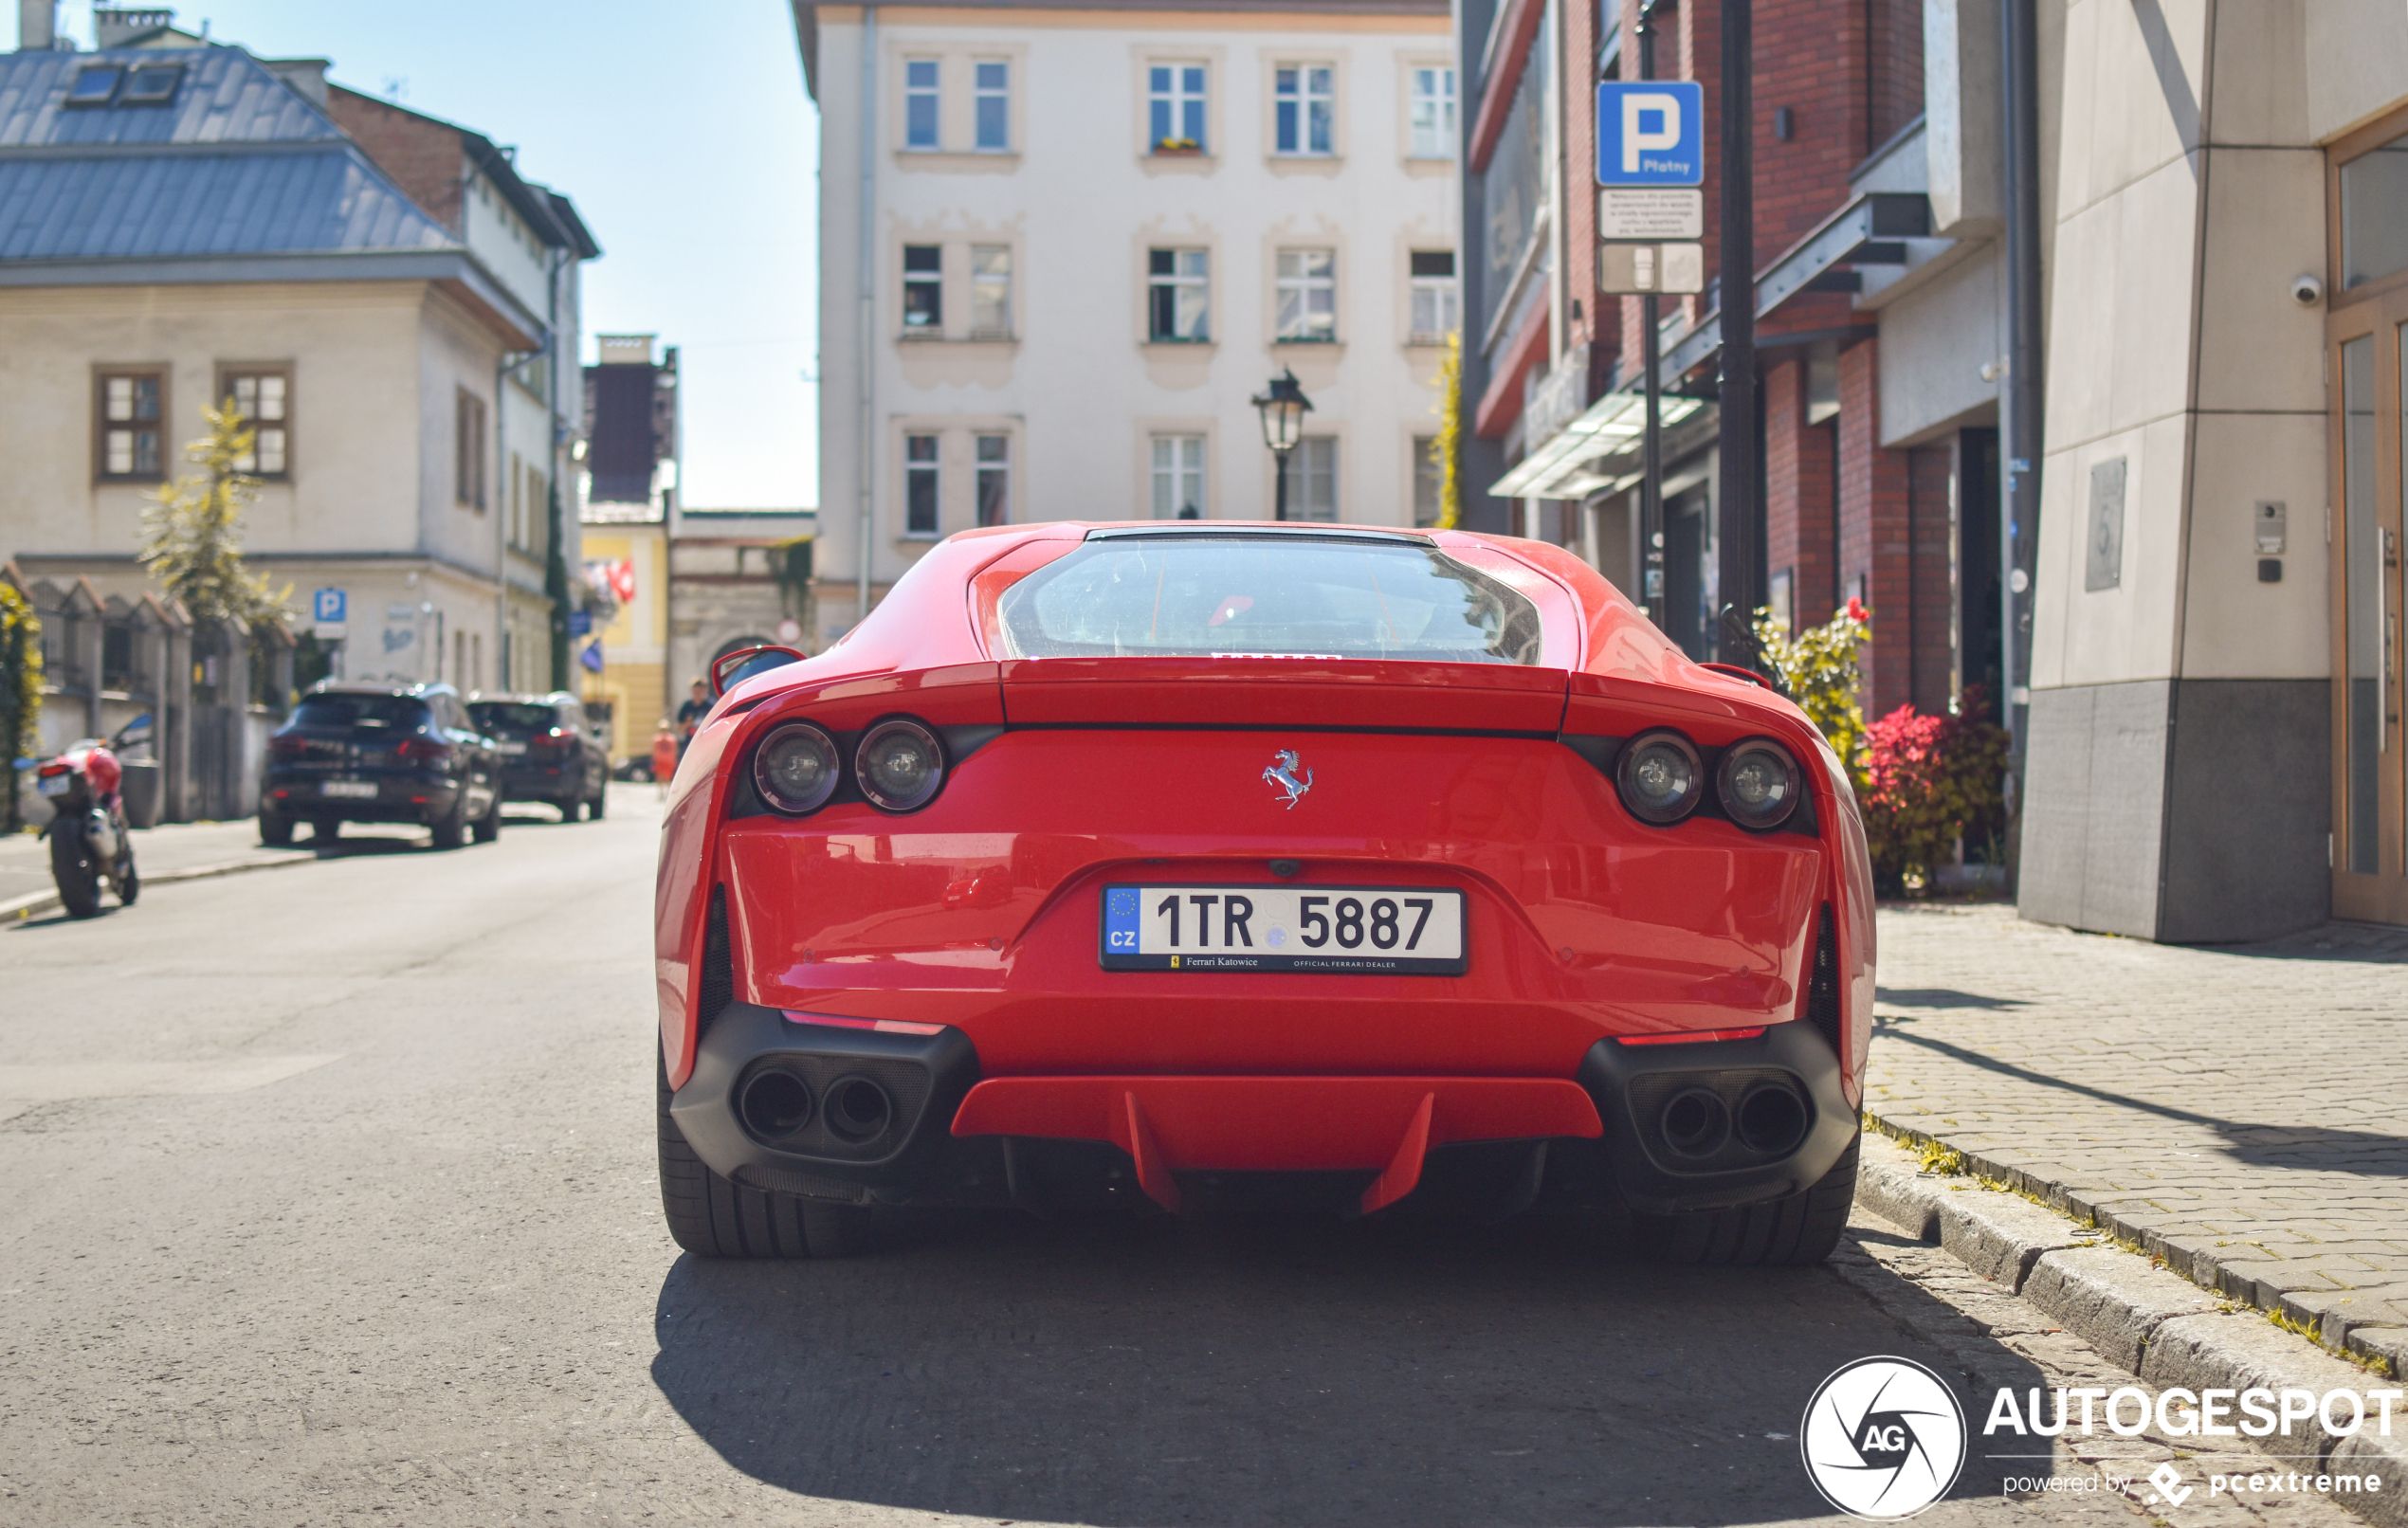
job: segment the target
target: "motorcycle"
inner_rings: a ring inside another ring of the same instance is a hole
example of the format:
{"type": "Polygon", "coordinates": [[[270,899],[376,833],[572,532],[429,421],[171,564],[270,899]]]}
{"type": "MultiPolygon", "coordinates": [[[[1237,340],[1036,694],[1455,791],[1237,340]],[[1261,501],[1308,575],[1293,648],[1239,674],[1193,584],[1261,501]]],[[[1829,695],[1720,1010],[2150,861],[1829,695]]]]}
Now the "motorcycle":
{"type": "Polygon", "coordinates": [[[122,905],[133,905],[140,890],[132,839],[120,791],[122,769],[116,753],[130,734],[148,724],[142,717],[110,739],[89,738],[77,741],[57,756],[37,766],[35,789],[55,811],[46,829],[54,877],[64,910],[75,919],[90,919],[101,912],[100,892],[104,882],[122,905]]]}

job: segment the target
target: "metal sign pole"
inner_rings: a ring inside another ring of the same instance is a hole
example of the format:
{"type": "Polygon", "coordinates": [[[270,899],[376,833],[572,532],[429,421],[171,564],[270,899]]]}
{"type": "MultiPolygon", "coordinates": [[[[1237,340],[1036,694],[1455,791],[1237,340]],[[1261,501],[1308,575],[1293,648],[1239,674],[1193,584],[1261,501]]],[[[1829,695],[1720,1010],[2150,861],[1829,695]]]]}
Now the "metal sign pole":
{"type": "MultiPolygon", "coordinates": [[[[1722,44],[1720,318],[1722,367],[1720,399],[1718,604],[1746,628],[1756,610],[1758,422],[1754,309],[1752,171],[1752,0],[1721,0],[1722,44]]],[[[1735,656],[1721,621],[1708,621],[1711,646],[1727,660],[1735,656]]]]}
{"type": "MultiPolygon", "coordinates": [[[[1651,621],[1660,628],[1665,620],[1665,595],[1661,442],[1659,297],[1652,291],[1642,296],[1642,360],[1644,374],[1644,422],[1640,529],[1642,602],[1651,621]]],[[[1653,15],[1655,0],[1643,0],[1637,12],[1638,75],[1641,81],[1653,80],[1655,33],[1653,15]]]]}

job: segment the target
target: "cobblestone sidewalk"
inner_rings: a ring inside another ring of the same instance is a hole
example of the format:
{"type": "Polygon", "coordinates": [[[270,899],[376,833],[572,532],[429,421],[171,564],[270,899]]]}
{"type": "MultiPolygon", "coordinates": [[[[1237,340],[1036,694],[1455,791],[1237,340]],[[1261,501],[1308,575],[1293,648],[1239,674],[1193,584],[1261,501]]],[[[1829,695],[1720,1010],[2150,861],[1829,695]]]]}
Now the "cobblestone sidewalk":
{"type": "Polygon", "coordinates": [[[1973,1166],[2135,1241],[2201,1285],[2289,1318],[2330,1348],[2390,1359],[2395,1373],[2408,1373],[2408,931],[2339,924],[2273,943],[2210,950],[2156,945],[2020,921],[2009,906],[1883,909],[1876,1025],[1865,1107],[1882,1125],[1962,1151],[1973,1166]]]}

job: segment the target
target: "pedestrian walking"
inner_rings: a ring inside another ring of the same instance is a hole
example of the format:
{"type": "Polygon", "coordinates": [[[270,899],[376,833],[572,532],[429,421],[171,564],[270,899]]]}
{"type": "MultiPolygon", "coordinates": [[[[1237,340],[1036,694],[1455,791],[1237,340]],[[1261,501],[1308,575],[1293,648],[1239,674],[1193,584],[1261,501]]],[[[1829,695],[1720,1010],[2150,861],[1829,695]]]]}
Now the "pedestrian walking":
{"type": "Polygon", "coordinates": [[[669,719],[664,717],[660,721],[651,744],[651,770],[659,797],[665,799],[672,777],[680,761],[682,751],[681,741],[669,719]]]}
{"type": "Polygon", "coordinates": [[[691,683],[689,700],[681,705],[677,714],[677,747],[681,757],[685,747],[689,745],[702,719],[707,716],[712,704],[707,684],[698,678],[691,683]]]}

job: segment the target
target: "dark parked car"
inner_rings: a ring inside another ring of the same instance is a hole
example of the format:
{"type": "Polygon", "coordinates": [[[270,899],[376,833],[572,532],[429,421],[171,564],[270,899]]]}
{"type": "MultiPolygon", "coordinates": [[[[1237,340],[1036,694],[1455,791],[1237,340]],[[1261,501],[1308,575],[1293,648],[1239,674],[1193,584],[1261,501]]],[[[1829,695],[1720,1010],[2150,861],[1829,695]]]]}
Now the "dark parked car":
{"type": "Polygon", "coordinates": [[[593,737],[581,702],[566,691],[545,695],[476,695],[466,707],[478,727],[493,740],[502,763],[504,798],[511,801],[539,801],[556,807],[564,822],[576,822],[581,807],[591,819],[601,819],[606,808],[609,761],[607,750],[593,737]]]}
{"type": "Polygon", "coordinates": [[[470,837],[491,843],[501,828],[502,795],[499,758],[450,685],[398,682],[327,682],[311,688],[270,739],[261,792],[260,828],[264,843],[289,844],[297,822],[310,822],[318,834],[332,837],[343,822],[410,823],[429,827],[436,848],[457,848],[470,837]]]}

